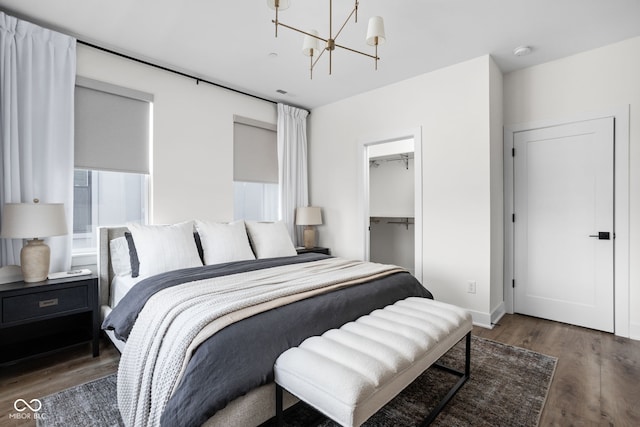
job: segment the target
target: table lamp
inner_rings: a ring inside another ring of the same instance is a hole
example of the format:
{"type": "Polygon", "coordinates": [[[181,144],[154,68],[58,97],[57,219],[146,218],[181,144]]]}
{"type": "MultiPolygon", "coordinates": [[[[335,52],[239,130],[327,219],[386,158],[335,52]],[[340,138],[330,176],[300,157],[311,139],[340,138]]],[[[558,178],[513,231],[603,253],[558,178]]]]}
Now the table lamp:
{"type": "Polygon", "coordinates": [[[316,231],[314,226],[322,224],[321,208],[317,207],[298,207],[296,214],[296,225],[304,225],[304,232],[303,237],[304,247],[308,249],[315,247],[316,237],[316,231]]]}
{"type": "Polygon", "coordinates": [[[0,231],[0,237],[14,239],[30,239],[22,249],[20,256],[24,282],[37,282],[45,280],[49,274],[50,256],[50,249],[41,238],[68,234],[65,215],[64,204],[39,203],[38,199],[34,199],[34,203],[11,203],[5,204],[2,216],[2,225],[0,231]]]}

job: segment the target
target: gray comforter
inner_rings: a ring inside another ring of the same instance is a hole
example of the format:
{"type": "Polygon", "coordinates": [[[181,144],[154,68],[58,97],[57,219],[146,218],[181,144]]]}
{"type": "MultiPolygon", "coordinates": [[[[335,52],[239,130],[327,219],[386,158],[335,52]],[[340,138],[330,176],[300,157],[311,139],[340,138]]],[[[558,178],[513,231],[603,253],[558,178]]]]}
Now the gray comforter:
{"type": "MultiPolygon", "coordinates": [[[[321,334],[329,329],[336,328],[376,309],[410,296],[433,297],[410,273],[398,273],[390,276],[316,296],[255,315],[224,328],[198,347],[190,361],[182,381],[166,406],[161,422],[163,426],[199,426],[234,399],[257,387],[273,381],[273,365],[277,357],[288,348],[296,346],[308,337],[321,334]]],[[[161,274],[141,281],[125,296],[104,321],[102,329],[112,329],[120,339],[126,340],[139,312],[152,295],[162,289],[191,281],[288,264],[314,261],[327,256],[313,253],[292,257],[246,261],[180,270],[161,274]]]]}

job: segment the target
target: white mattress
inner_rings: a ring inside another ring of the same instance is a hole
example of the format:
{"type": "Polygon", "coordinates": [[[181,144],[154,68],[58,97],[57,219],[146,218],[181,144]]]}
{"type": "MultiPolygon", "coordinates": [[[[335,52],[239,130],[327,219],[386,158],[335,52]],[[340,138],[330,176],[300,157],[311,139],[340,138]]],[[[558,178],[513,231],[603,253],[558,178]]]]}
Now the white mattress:
{"type": "Polygon", "coordinates": [[[115,307],[120,300],[124,297],[135,284],[141,280],[141,277],[134,278],[130,276],[115,276],[111,282],[110,301],[110,306],[115,307]]]}

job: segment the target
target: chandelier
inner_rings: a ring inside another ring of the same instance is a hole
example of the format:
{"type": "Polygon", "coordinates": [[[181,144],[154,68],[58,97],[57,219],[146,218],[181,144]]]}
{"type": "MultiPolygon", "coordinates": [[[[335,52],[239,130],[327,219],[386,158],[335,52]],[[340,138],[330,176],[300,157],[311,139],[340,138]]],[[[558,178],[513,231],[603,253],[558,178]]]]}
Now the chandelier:
{"type": "Polygon", "coordinates": [[[275,24],[275,37],[278,37],[278,27],[281,26],[300,33],[304,35],[303,45],[302,50],[303,54],[310,57],[310,78],[313,79],[313,70],[315,66],[325,52],[329,52],[329,76],[332,72],[332,54],[335,49],[338,48],[369,57],[375,60],[375,68],[377,71],[378,53],[378,45],[384,43],[386,39],[383,20],[381,16],[375,16],[370,18],[366,37],[366,43],[375,47],[375,54],[373,55],[339,44],[336,41],[342,31],[353,15],[355,24],[357,22],[359,1],[355,0],[355,4],[353,8],[338,31],[334,35],[332,13],[333,15],[332,0],[329,0],[329,36],[326,38],[320,37],[318,31],[314,30],[304,31],[279,21],[279,11],[287,9],[291,0],[267,0],[268,6],[275,11],[275,19],[271,21],[275,24]],[[325,47],[320,50],[320,41],[324,42],[325,47]]]}

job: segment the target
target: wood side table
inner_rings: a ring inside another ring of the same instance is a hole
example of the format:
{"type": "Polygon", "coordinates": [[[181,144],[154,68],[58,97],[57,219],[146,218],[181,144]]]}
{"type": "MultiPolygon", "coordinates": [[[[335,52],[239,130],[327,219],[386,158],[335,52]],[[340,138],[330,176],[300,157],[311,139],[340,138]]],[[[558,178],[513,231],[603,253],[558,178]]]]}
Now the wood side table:
{"type": "Polygon", "coordinates": [[[34,283],[16,282],[0,285],[0,365],[54,352],[81,343],[92,342],[93,357],[99,356],[99,343],[100,317],[98,295],[98,280],[95,274],[68,278],[42,281],[34,283]]]}

